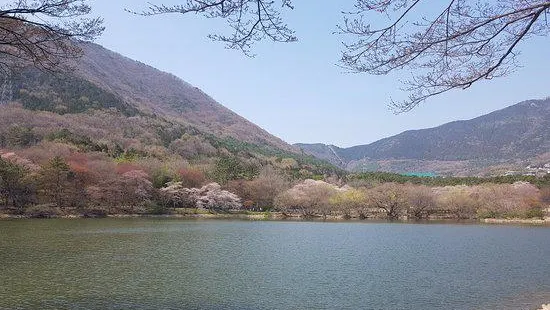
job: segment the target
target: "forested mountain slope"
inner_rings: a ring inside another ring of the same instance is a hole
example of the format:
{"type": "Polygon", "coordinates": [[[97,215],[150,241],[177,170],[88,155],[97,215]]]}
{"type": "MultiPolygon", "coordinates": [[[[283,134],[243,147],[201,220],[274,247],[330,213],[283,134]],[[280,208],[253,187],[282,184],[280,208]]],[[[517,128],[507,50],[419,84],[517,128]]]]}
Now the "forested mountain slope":
{"type": "Polygon", "coordinates": [[[95,44],[84,44],[84,57],[79,60],[75,73],[101,87],[122,96],[124,100],[142,108],[164,116],[170,116],[182,119],[201,130],[220,136],[230,136],[245,142],[272,146],[291,151],[296,151],[291,146],[235,113],[220,104],[199,89],[171,74],[166,73],[144,64],[122,56],[95,44]]]}
{"type": "Polygon", "coordinates": [[[406,131],[398,135],[383,139],[367,145],[361,145],[348,148],[339,148],[332,146],[326,146],[322,148],[318,145],[298,144],[305,152],[330,161],[334,164],[338,164],[335,158],[344,162],[343,167],[351,168],[359,162],[388,161],[398,161],[447,162],[482,161],[488,164],[527,159],[542,155],[550,151],[550,98],[540,100],[530,100],[469,120],[451,122],[434,128],[406,131]]]}
{"type": "MultiPolygon", "coordinates": [[[[203,170],[212,172],[219,160],[231,156],[244,167],[254,167],[255,173],[267,165],[287,169],[288,174],[298,176],[303,173],[322,173],[336,169],[314,158],[302,155],[297,148],[286,143],[218,103],[199,89],[172,75],[120,55],[95,44],[81,43],[85,55],[73,63],[72,69],[52,73],[30,68],[13,72],[9,83],[4,83],[13,95],[0,105],[0,153],[14,151],[30,156],[30,160],[41,161],[39,153],[46,149],[53,156],[70,152],[100,152],[120,162],[138,159],[153,158],[161,162],[182,162],[197,166],[203,170]]],[[[241,176],[254,177],[243,172],[241,176]]]]}

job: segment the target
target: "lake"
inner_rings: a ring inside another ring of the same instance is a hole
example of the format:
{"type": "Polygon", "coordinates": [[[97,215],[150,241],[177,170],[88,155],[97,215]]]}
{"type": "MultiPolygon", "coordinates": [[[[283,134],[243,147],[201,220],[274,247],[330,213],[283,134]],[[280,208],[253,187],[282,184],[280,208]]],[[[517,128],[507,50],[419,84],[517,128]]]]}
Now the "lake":
{"type": "Polygon", "coordinates": [[[542,227],[440,224],[419,224],[352,222],[331,223],[315,222],[270,222],[139,218],[135,219],[93,219],[13,220],[0,221],[0,309],[535,309],[543,303],[550,303],[550,227],[542,227]]]}

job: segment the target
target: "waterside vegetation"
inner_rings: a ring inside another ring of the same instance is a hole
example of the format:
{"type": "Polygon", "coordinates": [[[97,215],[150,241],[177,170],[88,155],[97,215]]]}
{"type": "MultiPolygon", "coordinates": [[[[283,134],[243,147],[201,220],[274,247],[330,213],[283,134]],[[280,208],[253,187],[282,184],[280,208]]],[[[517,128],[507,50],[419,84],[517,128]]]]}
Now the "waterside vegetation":
{"type": "Polygon", "coordinates": [[[57,144],[47,144],[48,153],[42,148],[3,153],[0,159],[0,212],[6,217],[96,217],[130,215],[159,215],[168,214],[187,217],[240,217],[257,219],[284,218],[424,220],[431,219],[545,219],[550,201],[550,186],[548,177],[539,178],[520,176],[510,176],[499,178],[444,178],[405,176],[388,173],[374,173],[342,175],[334,174],[318,175],[315,179],[295,176],[292,169],[293,163],[275,160],[264,166],[243,162],[237,157],[221,157],[209,164],[193,164],[183,161],[162,161],[152,158],[113,158],[102,152],[85,153],[57,144]],[[48,158],[52,151],[57,149],[57,155],[48,158]]]}

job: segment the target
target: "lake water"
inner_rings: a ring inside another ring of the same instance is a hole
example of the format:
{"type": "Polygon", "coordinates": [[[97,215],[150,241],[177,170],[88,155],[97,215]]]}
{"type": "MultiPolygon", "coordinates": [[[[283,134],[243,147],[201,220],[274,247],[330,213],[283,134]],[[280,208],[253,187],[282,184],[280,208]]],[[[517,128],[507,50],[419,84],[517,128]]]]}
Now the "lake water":
{"type": "Polygon", "coordinates": [[[199,221],[164,219],[80,219],[76,220],[26,220],[0,221],[0,309],[535,309],[543,303],[550,302],[550,227],[431,224],[211,221],[199,221]]]}

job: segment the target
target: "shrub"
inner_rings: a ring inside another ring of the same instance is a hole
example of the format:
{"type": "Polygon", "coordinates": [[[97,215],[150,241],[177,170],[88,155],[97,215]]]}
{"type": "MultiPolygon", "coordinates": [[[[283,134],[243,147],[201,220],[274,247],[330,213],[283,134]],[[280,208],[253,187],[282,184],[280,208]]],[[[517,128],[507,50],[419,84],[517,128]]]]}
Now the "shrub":
{"type": "Polygon", "coordinates": [[[155,215],[159,215],[170,214],[171,210],[163,205],[156,202],[154,201],[148,200],[144,202],[144,206],[147,213],[150,214],[155,215]]]}
{"type": "Polygon", "coordinates": [[[524,213],[525,218],[537,218],[544,219],[545,213],[544,215],[544,211],[540,208],[532,208],[528,210],[524,213]]]}
{"type": "Polygon", "coordinates": [[[52,204],[43,204],[41,205],[37,205],[29,207],[26,209],[24,214],[29,217],[34,218],[52,218],[61,216],[62,214],[61,210],[54,205],[52,204]]]}
{"type": "Polygon", "coordinates": [[[174,179],[173,175],[165,169],[162,168],[157,170],[152,173],[152,183],[153,187],[158,189],[163,187],[174,179]]]}
{"type": "Polygon", "coordinates": [[[106,217],[109,213],[107,209],[97,206],[90,206],[83,208],[81,211],[82,216],[86,218],[102,218],[106,217]]]}
{"type": "Polygon", "coordinates": [[[365,208],[367,204],[367,194],[363,191],[351,188],[346,188],[343,190],[339,191],[334,195],[330,198],[329,203],[333,206],[339,211],[347,218],[351,217],[351,212],[356,211],[362,217],[366,217],[365,208]]]}

